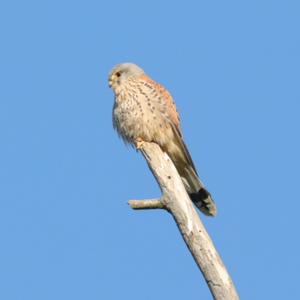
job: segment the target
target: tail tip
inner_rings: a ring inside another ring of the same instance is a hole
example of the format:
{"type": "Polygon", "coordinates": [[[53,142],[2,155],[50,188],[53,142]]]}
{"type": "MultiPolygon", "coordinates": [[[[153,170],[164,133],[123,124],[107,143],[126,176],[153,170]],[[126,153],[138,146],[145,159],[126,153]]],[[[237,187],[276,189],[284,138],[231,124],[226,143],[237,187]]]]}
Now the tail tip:
{"type": "Polygon", "coordinates": [[[210,194],[205,188],[201,188],[197,193],[194,193],[190,194],[191,199],[195,205],[199,208],[201,212],[208,216],[216,216],[217,212],[217,208],[210,194]]]}

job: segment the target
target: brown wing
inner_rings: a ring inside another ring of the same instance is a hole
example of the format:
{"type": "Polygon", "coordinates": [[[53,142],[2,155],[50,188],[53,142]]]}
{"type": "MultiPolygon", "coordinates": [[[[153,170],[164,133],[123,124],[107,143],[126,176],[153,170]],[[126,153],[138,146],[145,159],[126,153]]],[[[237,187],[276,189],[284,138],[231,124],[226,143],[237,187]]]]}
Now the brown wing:
{"type": "Polygon", "coordinates": [[[165,150],[171,158],[175,164],[186,164],[191,166],[197,175],[196,169],[188,150],[184,142],[180,126],[180,118],[178,113],[176,107],[175,103],[171,95],[166,88],[160,84],[149,78],[147,75],[144,74],[139,77],[147,86],[147,87],[156,91],[164,102],[166,112],[172,128],[174,140],[171,144],[164,146],[165,150]]]}
{"type": "Polygon", "coordinates": [[[179,115],[177,111],[176,106],[170,93],[160,84],[149,78],[147,75],[144,74],[139,78],[143,81],[149,84],[148,88],[155,90],[162,98],[165,103],[168,114],[168,116],[170,120],[175,127],[179,134],[181,135],[180,122],[180,120],[179,115]]]}
{"type": "Polygon", "coordinates": [[[163,102],[162,114],[166,117],[169,130],[171,133],[167,142],[159,143],[160,147],[165,151],[173,162],[182,179],[184,185],[191,199],[200,210],[207,215],[216,215],[216,207],[210,195],[204,187],[198,176],[196,169],[189,152],[184,142],[180,127],[180,120],[175,104],[171,95],[163,86],[155,82],[145,75],[142,75],[141,78],[144,83],[151,91],[156,98],[163,102]]]}
{"type": "Polygon", "coordinates": [[[185,143],[182,137],[182,135],[174,125],[172,127],[174,135],[174,141],[177,145],[180,150],[181,150],[184,155],[183,155],[185,159],[185,162],[192,167],[196,174],[197,174],[197,172],[193,161],[185,143]]]}

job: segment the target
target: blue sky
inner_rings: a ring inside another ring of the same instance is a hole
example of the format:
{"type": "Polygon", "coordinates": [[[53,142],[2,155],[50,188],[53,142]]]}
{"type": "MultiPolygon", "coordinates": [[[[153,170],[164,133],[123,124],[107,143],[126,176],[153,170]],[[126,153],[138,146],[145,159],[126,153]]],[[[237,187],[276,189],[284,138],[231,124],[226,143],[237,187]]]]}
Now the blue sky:
{"type": "Polygon", "coordinates": [[[111,115],[113,95],[107,84],[107,74],[114,64],[126,61],[138,63],[150,75],[169,89],[174,97],[181,115],[184,136],[202,179],[217,201],[219,215],[214,219],[201,216],[234,281],[242,299],[300,299],[298,286],[300,261],[299,222],[300,116],[300,34],[299,1],[84,1],[2,1],[0,5],[1,46],[0,51],[0,139],[0,298],[8,300],[123,299],[211,299],[203,278],[186,248],[171,217],[163,211],[134,212],[126,205],[127,199],[159,197],[159,190],[141,155],[123,145],[112,128],[111,115]]]}

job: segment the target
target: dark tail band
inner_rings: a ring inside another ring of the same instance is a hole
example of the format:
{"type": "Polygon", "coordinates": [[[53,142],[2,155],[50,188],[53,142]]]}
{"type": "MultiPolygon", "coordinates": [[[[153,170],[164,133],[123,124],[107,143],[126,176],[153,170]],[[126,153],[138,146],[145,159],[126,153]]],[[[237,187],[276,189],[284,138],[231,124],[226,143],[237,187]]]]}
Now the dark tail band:
{"type": "Polygon", "coordinates": [[[215,216],[217,212],[216,206],[210,194],[205,188],[201,188],[197,193],[193,193],[189,194],[190,197],[193,202],[205,215],[210,216],[215,216]]]}

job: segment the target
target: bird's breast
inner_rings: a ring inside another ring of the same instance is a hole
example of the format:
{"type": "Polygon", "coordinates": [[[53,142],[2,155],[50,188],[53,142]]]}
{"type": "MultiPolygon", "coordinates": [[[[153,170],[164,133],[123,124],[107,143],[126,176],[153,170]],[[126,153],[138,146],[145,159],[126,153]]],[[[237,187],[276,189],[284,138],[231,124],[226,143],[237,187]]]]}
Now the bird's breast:
{"type": "Polygon", "coordinates": [[[140,138],[145,141],[151,142],[153,141],[162,144],[166,143],[171,134],[172,134],[166,118],[163,113],[154,101],[142,94],[137,94],[128,92],[128,93],[116,97],[113,112],[113,122],[115,127],[122,138],[129,143],[133,143],[136,139],[140,138]]]}

